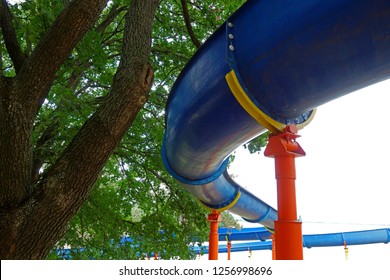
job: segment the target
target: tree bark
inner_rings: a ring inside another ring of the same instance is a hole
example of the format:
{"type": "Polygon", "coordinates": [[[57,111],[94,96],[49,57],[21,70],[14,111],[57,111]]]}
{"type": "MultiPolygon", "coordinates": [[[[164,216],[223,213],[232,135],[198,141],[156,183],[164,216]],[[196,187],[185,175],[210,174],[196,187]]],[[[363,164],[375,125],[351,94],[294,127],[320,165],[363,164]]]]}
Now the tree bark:
{"type": "Polygon", "coordinates": [[[26,55],[22,51],[18,41],[17,40],[17,36],[12,24],[12,16],[8,6],[6,0],[0,0],[0,26],[1,26],[4,39],[6,47],[11,58],[14,64],[15,71],[18,72],[21,67],[26,59],[26,55]]]}
{"type": "MultiPolygon", "coordinates": [[[[58,69],[66,56],[74,46],[65,42],[69,36],[74,43],[82,37],[68,34],[74,32],[74,24],[68,20],[72,13],[86,17],[91,21],[96,21],[96,17],[84,15],[93,6],[104,6],[104,1],[85,1],[72,1],[52,27],[53,34],[47,34],[32,55],[26,60],[16,78],[10,81],[4,78],[0,82],[0,153],[6,152],[7,159],[0,159],[0,170],[21,152],[15,146],[30,146],[23,149],[23,159],[17,161],[24,165],[6,169],[8,173],[0,171],[0,259],[44,259],[55,244],[64,234],[68,223],[80,208],[87,198],[104,165],[146,101],[153,79],[153,71],[149,63],[151,44],[152,25],[159,0],[133,0],[127,14],[120,64],[115,75],[111,90],[100,107],[85,123],[73,140],[54,164],[36,185],[32,186],[30,180],[32,164],[31,137],[33,120],[42,100],[46,95],[54,78],[55,70],[46,68],[48,59],[56,59],[55,68],[58,69]],[[22,120],[12,114],[8,108],[14,99],[29,108],[19,107],[12,109],[24,112],[22,120]],[[19,176],[25,181],[17,183],[27,188],[18,186],[17,191],[12,188],[11,168],[14,176],[19,176]],[[21,134],[24,142],[8,149],[7,145],[20,141],[21,134]],[[4,125],[4,120],[11,121],[12,125],[4,125]],[[45,46],[54,48],[46,52],[45,46]],[[5,127],[7,132],[1,132],[5,127]],[[4,179],[9,183],[3,184],[4,179]],[[8,190],[11,194],[5,195],[8,190]],[[79,8],[69,7],[74,5],[79,8]],[[11,136],[16,138],[11,140],[11,136]]],[[[85,32],[91,23],[80,28],[85,32]]],[[[100,13],[96,9],[94,13],[100,13]]]]}

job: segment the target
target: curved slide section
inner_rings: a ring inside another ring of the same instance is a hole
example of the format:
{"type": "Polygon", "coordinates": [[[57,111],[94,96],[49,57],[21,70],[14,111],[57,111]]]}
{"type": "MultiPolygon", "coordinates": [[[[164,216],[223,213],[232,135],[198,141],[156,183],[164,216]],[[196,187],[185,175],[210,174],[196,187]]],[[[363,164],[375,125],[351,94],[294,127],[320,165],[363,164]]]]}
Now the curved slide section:
{"type": "Polygon", "coordinates": [[[208,207],[221,210],[227,209],[249,221],[261,223],[273,229],[273,221],[277,219],[276,210],[234,182],[226,172],[228,157],[235,149],[266,130],[278,131],[288,124],[303,126],[312,118],[314,108],[348,93],[390,77],[390,0],[317,0],[309,1],[293,0],[277,1],[267,0],[263,1],[249,0],[212,35],[197,52],[183,70],[174,85],[168,100],[166,110],[166,128],[162,152],[166,169],[190,192],[208,207]]]}

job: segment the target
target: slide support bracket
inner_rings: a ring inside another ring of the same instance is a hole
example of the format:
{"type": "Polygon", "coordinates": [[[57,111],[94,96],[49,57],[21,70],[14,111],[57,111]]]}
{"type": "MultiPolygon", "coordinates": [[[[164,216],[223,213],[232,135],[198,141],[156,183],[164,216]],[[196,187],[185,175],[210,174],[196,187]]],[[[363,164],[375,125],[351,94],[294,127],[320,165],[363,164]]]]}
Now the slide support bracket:
{"type": "Polygon", "coordinates": [[[299,137],[296,125],[288,125],[281,133],[275,134],[271,134],[269,141],[265,150],[264,155],[275,159],[275,175],[277,183],[278,220],[274,222],[275,226],[275,234],[274,238],[275,244],[275,259],[280,260],[303,260],[303,254],[302,223],[297,219],[295,183],[296,176],[295,167],[295,158],[305,156],[305,152],[295,140],[299,137]]]}
{"type": "Polygon", "coordinates": [[[222,220],[221,216],[219,212],[215,210],[213,210],[208,216],[208,222],[210,222],[209,244],[209,260],[218,260],[218,246],[219,238],[218,229],[218,225],[222,220]]]}

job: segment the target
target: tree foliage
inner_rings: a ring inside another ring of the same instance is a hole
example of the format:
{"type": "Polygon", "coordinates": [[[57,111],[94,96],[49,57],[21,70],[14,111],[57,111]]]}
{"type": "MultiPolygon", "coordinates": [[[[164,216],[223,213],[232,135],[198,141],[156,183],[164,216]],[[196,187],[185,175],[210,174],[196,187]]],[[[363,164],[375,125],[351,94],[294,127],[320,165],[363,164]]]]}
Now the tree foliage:
{"type": "Polygon", "coordinates": [[[0,5],[0,56],[1,60],[0,69],[0,151],[2,155],[0,162],[0,258],[45,258],[51,252],[48,258],[61,258],[53,248],[71,247],[72,258],[134,259],[142,257],[142,253],[157,252],[164,258],[192,258],[192,253],[188,245],[195,240],[204,241],[207,230],[206,213],[191,196],[180,187],[165,170],[161,162],[160,151],[164,128],[164,107],[169,90],[180,71],[203,41],[244,1],[178,0],[156,1],[121,0],[105,1],[37,0],[11,4],[1,0],[0,5]],[[118,245],[124,236],[131,238],[132,242],[118,245]]]}
{"type": "Polygon", "coordinates": [[[245,149],[247,149],[251,154],[256,153],[260,153],[261,149],[266,146],[269,136],[269,132],[266,132],[256,137],[243,145],[245,149]]]}
{"type": "Polygon", "coordinates": [[[235,228],[239,230],[242,229],[242,225],[235,219],[233,215],[232,215],[228,212],[223,212],[221,213],[222,219],[223,220],[219,223],[219,227],[235,228]]]}

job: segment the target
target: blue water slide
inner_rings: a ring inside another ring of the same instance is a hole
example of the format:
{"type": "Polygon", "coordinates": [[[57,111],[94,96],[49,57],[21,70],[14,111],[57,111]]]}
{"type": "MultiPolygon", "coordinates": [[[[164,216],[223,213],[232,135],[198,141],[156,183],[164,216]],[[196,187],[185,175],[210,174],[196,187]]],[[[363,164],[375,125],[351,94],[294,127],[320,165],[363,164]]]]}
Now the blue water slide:
{"type": "Polygon", "coordinates": [[[267,130],[279,130],[289,123],[304,127],[313,116],[314,109],[327,102],[364,87],[390,78],[390,0],[313,0],[309,1],[293,0],[249,0],[225,22],[199,49],[181,72],[170,93],[166,108],[166,126],[162,154],[166,168],[185,188],[209,208],[231,211],[248,221],[260,223],[273,229],[273,221],[277,219],[277,211],[232,180],[226,170],[229,155],[238,147],[267,130]]]}
{"type": "MultiPolygon", "coordinates": [[[[308,248],[317,247],[340,246],[344,246],[382,243],[386,244],[390,242],[390,228],[383,228],[380,229],[333,233],[305,235],[303,237],[303,246],[308,248]]],[[[272,242],[265,235],[268,231],[264,228],[251,228],[240,230],[231,230],[224,228],[219,229],[220,241],[227,239],[231,241],[252,241],[250,242],[232,242],[231,252],[254,250],[272,250],[272,242]]],[[[208,253],[208,246],[200,247],[195,245],[194,250],[197,253],[201,252],[208,253]]],[[[226,244],[222,243],[219,247],[219,253],[227,253],[227,248],[226,244]]]]}

